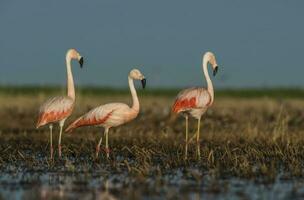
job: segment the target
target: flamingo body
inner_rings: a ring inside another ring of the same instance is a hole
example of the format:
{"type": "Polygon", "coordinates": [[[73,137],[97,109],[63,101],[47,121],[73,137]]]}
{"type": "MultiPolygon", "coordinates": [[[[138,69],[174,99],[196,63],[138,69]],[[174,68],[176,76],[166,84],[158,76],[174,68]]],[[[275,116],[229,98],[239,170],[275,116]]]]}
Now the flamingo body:
{"type": "Polygon", "coordinates": [[[79,62],[81,69],[83,65],[83,57],[74,49],[69,49],[66,54],[66,58],[67,80],[67,96],[61,97],[55,97],[48,100],[41,106],[39,112],[38,116],[38,120],[36,124],[36,128],[49,124],[50,132],[50,149],[51,159],[53,159],[52,133],[53,123],[59,122],[60,129],[58,143],[58,153],[61,158],[61,143],[62,129],[64,125],[66,118],[70,116],[72,112],[74,107],[75,97],[75,93],[74,82],[71,67],[71,61],[75,59],[79,62]]]}
{"type": "Polygon", "coordinates": [[[198,120],[198,126],[196,135],[197,149],[197,155],[200,159],[200,146],[199,142],[200,128],[200,121],[202,116],[212,104],[214,100],[214,91],[212,82],[209,75],[207,67],[209,62],[213,69],[213,75],[215,76],[217,72],[218,68],[216,60],[214,54],[210,52],[206,52],[203,57],[202,64],[203,72],[207,82],[207,88],[194,87],[183,90],[178,94],[172,107],[172,112],[177,114],[182,113],[185,118],[186,122],[185,141],[185,159],[187,159],[188,149],[188,117],[191,116],[198,120]]]}
{"type": "MultiPolygon", "coordinates": [[[[109,158],[108,137],[108,133],[110,128],[119,126],[128,122],[136,118],[139,112],[140,108],[139,102],[136,90],[134,84],[134,80],[140,80],[144,89],[146,84],[146,79],[139,70],[135,69],[130,71],[128,78],[129,86],[131,92],[133,103],[131,107],[123,103],[110,103],[96,107],[87,113],[83,115],[76,120],[70,125],[69,124],[68,128],[64,131],[69,132],[76,128],[83,126],[99,126],[104,127],[104,134],[106,138],[106,143],[105,147],[107,155],[107,158],[109,158]]],[[[102,141],[102,137],[101,137],[96,147],[96,159],[99,153],[100,147],[102,141]]]]}
{"type": "Polygon", "coordinates": [[[189,114],[195,118],[199,118],[207,109],[212,103],[211,97],[209,93],[205,88],[193,87],[194,88],[190,88],[183,90],[178,94],[176,99],[172,107],[172,112],[177,113],[184,113],[189,114]]]}
{"type": "Polygon", "coordinates": [[[71,131],[76,128],[83,126],[101,126],[107,128],[115,127],[123,124],[128,122],[132,120],[137,116],[139,111],[131,108],[127,105],[122,103],[110,103],[95,108],[90,111],[77,119],[66,129],[67,132],[71,131]]]}
{"type": "Polygon", "coordinates": [[[58,122],[65,119],[70,116],[73,110],[74,105],[74,101],[72,98],[68,97],[54,97],[45,102],[40,108],[37,125],[35,126],[38,128],[45,125],[49,123],[53,123],[58,122]]]}

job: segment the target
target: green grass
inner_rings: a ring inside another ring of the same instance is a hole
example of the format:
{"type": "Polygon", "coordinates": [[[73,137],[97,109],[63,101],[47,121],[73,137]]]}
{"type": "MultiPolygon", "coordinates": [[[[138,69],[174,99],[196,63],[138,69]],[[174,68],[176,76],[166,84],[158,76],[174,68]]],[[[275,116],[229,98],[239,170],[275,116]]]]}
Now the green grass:
{"type": "MultiPolygon", "coordinates": [[[[304,89],[300,88],[245,88],[243,89],[217,89],[215,92],[216,97],[247,98],[259,98],[263,97],[278,98],[304,98],[304,89]]],[[[0,95],[29,95],[47,94],[51,95],[52,94],[65,93],[65,87],[51,86],[0,86],[0,95]]],[[[100,96],[105,95],[109,96],[114,95],[124,95],[129,94],[129,88],[113,88],[91,87],[79,87],[75,90],[81,95],[100,96]]],[[[178,92],[182,89],[172,88],[161,89],[151,88],[147,88],[144,90],[139,91],[141,96],[163,96],[172,97],[176,96],[178,92]]]]}

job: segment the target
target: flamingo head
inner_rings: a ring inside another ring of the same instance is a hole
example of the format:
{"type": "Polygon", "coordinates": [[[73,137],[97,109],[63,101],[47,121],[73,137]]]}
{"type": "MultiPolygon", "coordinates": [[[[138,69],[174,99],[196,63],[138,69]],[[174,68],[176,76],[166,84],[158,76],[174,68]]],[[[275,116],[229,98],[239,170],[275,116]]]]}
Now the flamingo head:
{"type": "Polygon", "coordinates": [[[73,59],[78,61],[80,65],[81,69],[83,66],[84,60],[82,56],[80,54],[76,49],[70,49],[67,51],[66,58],[67,60],[71,60],[73,59]]]}
{"type": "Polygon", "coordinates": [[[206,61],[210,63],[212,67],[213,71],[213,76],[214,76],[216,75],[218,71],[218,67],[217,62],[215,56],[212,52],[206,52],[204,56],[204,61],[206,58],[206,61]]]}
{"type": "Polygon", "coordinates": [[[146,85],[146,79],[142,73],[137,69],[134,69],[130,71],[129,76],[131,78],[137,80],[141,80],[142,86],[144,89],[146,85]]]}

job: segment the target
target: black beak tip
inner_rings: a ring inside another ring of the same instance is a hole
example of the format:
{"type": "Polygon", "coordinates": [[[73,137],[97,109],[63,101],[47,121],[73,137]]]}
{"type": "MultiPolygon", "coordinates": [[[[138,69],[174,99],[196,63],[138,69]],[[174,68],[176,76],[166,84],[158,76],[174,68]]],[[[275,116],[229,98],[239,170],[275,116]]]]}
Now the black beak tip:
{"type": "Polygon", "coordinates": [[[213,71],[213,76],[215,76],[217,74],[218,70],[218,66],[216,66],[213,71]]]}
{"type": "Polygon", "coordinates": [[[82,56],[79,60],[80,67],[83,68],[83,66],[84,60],[82,56]]]}
{"type": "Polygon", "coordinates": [[[141,80],[142,86],[144,90],[146,86],[146,79],[145,78],[141,80]]]}

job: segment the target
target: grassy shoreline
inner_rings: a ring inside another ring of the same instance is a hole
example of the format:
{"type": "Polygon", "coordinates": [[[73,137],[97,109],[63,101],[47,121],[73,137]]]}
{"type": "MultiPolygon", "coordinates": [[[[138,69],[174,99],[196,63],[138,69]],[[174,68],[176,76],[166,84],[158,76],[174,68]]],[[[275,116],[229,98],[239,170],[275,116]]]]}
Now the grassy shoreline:
{"type": "MultiPolygon", "coordinates": [[[[181,169],[185,167],[193,167],[202,172],[213,172],[220,177],[230,176],[253,179],[257,177],[266,177],[272,181],[283,171],[284,177],[304,177],[303,163],[304,147],[304,139],[303,135],[304,125],[304,114],[302,110],[304,103],[300,98],[304,95],[302,90],[282,90],[278,89],[266,90],[220,90],[215,93],[219,97],[203,118],[201,129],[201,161],[195,161],[194,143],[190,146],[190,161],[183,161],[184,141],[184,118],[172,115],[170,107],[177,90],[149,90],[140,91],[141,99],[141,110],[139,116],[132,122],[112,130],[110,134],[110,146],[113,150],[113,161],[115,165],[126,165],[119,159],[130,160],[133,164],[129,166],[136,172],[138,168],[147,170],[144,174],[156,173],[153,169],[160,168],[160,173],[165,173],[169,169],[181,169]],[[288,96],[287,100],[284,95],[288,96]]],[[[48,131],[47,127],[38,130],[34,129],[39,105],[49,96],[65,93],[65,89],[61,89],[57,87],[4,87],[0,87],[0,119],[2,119],[0,129],[0,151],[5,152],[1,155],[0,168],[7,165],[16,166],[23,160],[21,153],[28,160],[32,160],[34,166],[43,161],[35,161],[42,153],[45,160],[48,156],[48,131]],[[12,150],[10,153],[6,152],[8,148],[12,150]],[[34,140],[35,144],[30,143],[34,140]]],[[[96,106],[108,102],[130,102],[131,98],[128,90],[121,89],[91,88],[80,88],[78,92],[78,100],[73,114],[67,121],[67,125],[78,116],[96,106]]],[[[102,128],[81,128],[71,135],[64,135],[63,142],[65,150],[65,154],[75,161],[75,167],[82,163],[81,159],[85,158],[85,162],[90,161],[97,141],[102,134],[102,128]],[[81,141],[83,145],[81,151],[76,145],[81,141]]],[[[195,132],[197,121],[191,119],[189,123],[191,136],[195,132]]],[[[27,165],[26,169],[32,170],[32,165],[27,165]]],[[[44,169],[52,169],[46,165],[44,169]]],[[[55,126],[56,135],[58,130],[55,126]]],[[[119,170],[124,171],[125,167],[119,170]]]]}
{"type": "MultiPolygon", "coordinates": [[[[231,89],[217,89],[215,93],[216,97],[223,98],[221,97],[242,98],[262,98],[266,97],[273,98],[304,98],[304,88],[249,88],[231,89]]],[[[65,87],[55,86],[0,86],[0,95],[36,95],[65,93],[66,89],[65,87]]],[[[77,87],[76,90],[78,94],[83,95],[97,96],[108,95],[108,96],[115,95],[124,95],[129,94],[129,89],[127,88],[96,87],[77,87]]],[[[146,90],[138,92],[140,96],[158,96],[173,97],[183,88],[148,88],[146,90]]]]}

